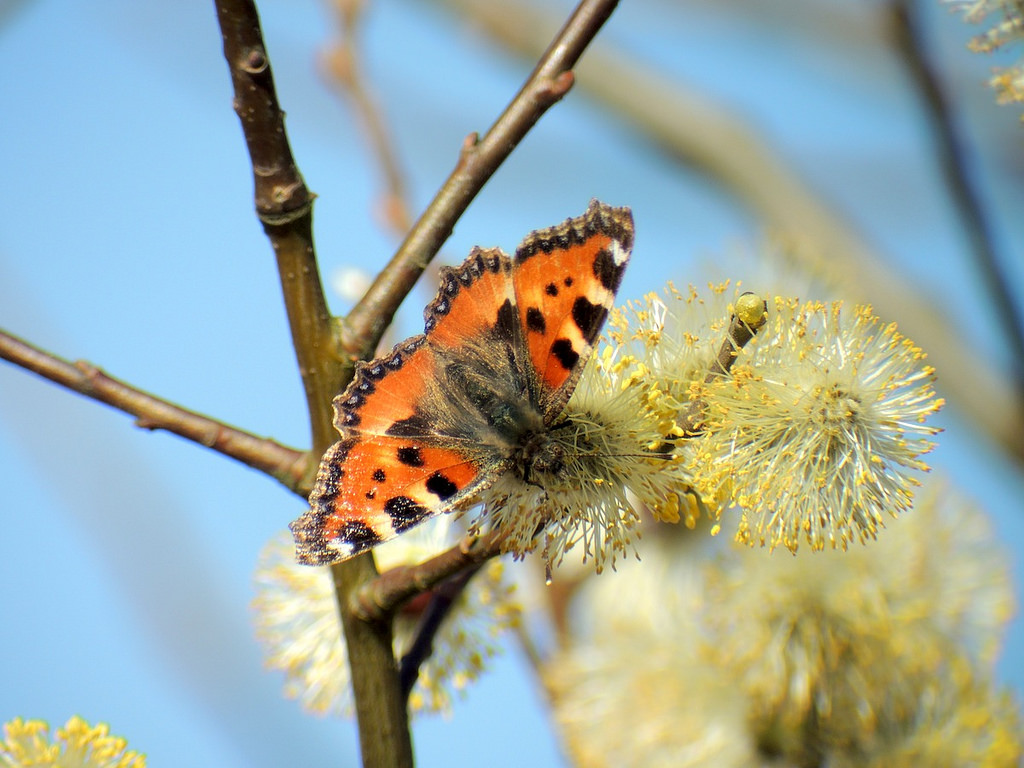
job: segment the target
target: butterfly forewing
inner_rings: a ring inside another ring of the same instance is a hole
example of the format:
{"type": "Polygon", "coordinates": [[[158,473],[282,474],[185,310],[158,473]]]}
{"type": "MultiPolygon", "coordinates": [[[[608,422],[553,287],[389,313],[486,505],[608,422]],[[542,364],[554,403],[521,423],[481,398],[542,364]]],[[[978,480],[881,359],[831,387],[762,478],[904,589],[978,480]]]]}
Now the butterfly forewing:
{"type": "Polygon", "coordinates": [[[514,267],[516,301],[533,368],[540,378],[545,397],[542,406],[548,424],[558,416],[569,398],[607,318],[629,257],[633,241],[632,217],[628,209],[611,207],[594,200],[585,214],[555,227],[535,232],[517,249],[514,267]]]}
{"type": "Polygon", "coordinates": [[[390,538],[434,514],[456,509],[494,479],[495,458],[479,448],[471,434],[458,434],[470,421],[454,412],[443,386],[445,368],[497,324],[501,311],[514,313],[510,258],[500,251],[475,249],[459,268],[443,270],[438,294],[426,310],[426,333],[400,343],[392,352],[369,363],[359,364],[353,382],[335,400],[335,424],[343,438],[323,458],[310,499],[310,510],[292,525],[299,559],[308,563],[323,563],[349,557],[390,538]]]}
{"type": "Polygon", "coordinates": [[[445,268],[441,270],[438,294],[424,312],[427,341],[433,346],[449,350],[458,350],[479,342],[481,336],[501,323],[501,312],[507,312],[514,306],[515,296],[512,284],[512,259],[499,249],[474,249],[459,268],[445,268]]]}

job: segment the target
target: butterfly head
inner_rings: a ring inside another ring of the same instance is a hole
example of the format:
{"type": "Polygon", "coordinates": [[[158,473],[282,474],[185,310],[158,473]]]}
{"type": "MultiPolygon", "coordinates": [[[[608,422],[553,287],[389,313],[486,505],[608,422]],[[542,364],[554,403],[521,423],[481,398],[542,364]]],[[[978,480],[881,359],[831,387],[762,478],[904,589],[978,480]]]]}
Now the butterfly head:
{"type": "Polygon", "coordinates": [[[511,458],[513,470],[523,482],[543,489],[551,482],[557,480],[565,470],[566,454],[566,446],[547,429],[542,431],[526,434],[514,450],[511,458]]]}

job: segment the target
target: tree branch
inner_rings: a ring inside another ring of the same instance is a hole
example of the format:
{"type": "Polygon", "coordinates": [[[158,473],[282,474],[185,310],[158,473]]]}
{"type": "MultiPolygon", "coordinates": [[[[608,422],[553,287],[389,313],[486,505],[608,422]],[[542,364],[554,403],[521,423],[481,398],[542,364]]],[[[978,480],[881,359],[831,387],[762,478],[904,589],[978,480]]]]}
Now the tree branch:
{"type": "Polygon", "coordinates": [[[308,494],[309,488],[304,482],[308,460],[307,454],[282,445],[271,439],[259,437],[164,400],[109,376],[93,364],[83,361],[71,362],[44,351],[0,330],[0,357],[59,385],[136,417],[136,425],[151,430],[162,429],[204,446],[275,478],[290,490],[303,495],[308,494]]]}
{"type": "Polygon", "coordinates": [[[349,610],[355,615],[366,621],[381,621],[392,615],[405,602],[418,594],[432,589],[448,578],[468,569],[477,568],[491,558],[501,554],[502,537],[493,531],[479,536],[466,536],[459,543],[442,553],[417,565],[401,566],[386,571],[373,580],[365,584],[353,595],[349,610]]]}
{"type": "MultiPolygon", "coordinates": [[[[234,91],[234,106],[241,122],[252,165],[257,213],[275,252],[293,343],[309,409],[313,454],[321,456],[336,438],[333,422],[332,399],[352,376],[352,360],[339,356],[315,256],[311,219],[313,197],[303,182],[290,149],[257,14],[253,0],[215,0],[234,91]]],[[[392,646],[391,622],[362,622],[345,609],[349,594],[361,583],[378,574],[371,553],[333,566],[333,574],[348,651],[363,763],[368,768],[402,768],[413,765],[412,748],[405,702],[402,698],[392,646]]]]}
{"type": "Polygon", "coordinates": [[[312,194],[307,188],[295,162],[289,144],[255,5],[251,0],[215,0],[234,91],[234,108],[239,118],[251,160],[256,211],[275,252],[295,350],[310,412],[313,450],[323,452],[336,439],[330,400],[342,388],[349,366],[336,355],[332,325],[316,261],[312,235],[312,194]]]}
{"type": "Polygon", "coordinates": [[[407,700],[418,679],[420,669],[433,653],[433,641],[459,597],[464,591],[472,578],[485,563],[480,562],[459,572],[442,582],[433,592],[416,631],[412,645],[402,657],[399,666],[399,675],[403,695],[407,700]]]}
{"type": "Polygon", "coordinates": [[[544,113],[567,93],[575,81],[571,69],[617,5],[617,0],[582,0],[541,57],[533,72],[503,113],[481,139],[472,134],[466,138],[454,170],[414,226],[389,263],[344,321],[342,346],[354,357],[365,357],[371,354],[384,329],[389,325],[399,305],[426,266],[450,235],[456,222],[482,187],[544,113]]]}

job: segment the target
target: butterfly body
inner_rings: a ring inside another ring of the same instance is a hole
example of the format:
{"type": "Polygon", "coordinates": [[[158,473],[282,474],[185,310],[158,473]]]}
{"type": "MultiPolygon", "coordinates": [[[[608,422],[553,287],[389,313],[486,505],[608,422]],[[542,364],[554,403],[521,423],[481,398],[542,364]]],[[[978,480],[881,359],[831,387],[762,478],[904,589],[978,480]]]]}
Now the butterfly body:
{"type": "Polygon", "coordinates": [[[407,529],[433,514],[463,509],[474,504],[479,494],[504,475],[540,487],[557,480],[565,462],[564,446],[552,435],[605,321],[629,257],[633,234],[630,211],[593,201],[585,215],[530,234],[511,258],[499,249],[474,249],[460,267],[442,269],[438,294],[425,311],[425,331],[372,362],[358,364],[352,383],[334,402],[337,428],[343,438],[324,455],[310,500],[310,509],[291,525],[300,562],[322,564],[352,556],[407,529]]]}

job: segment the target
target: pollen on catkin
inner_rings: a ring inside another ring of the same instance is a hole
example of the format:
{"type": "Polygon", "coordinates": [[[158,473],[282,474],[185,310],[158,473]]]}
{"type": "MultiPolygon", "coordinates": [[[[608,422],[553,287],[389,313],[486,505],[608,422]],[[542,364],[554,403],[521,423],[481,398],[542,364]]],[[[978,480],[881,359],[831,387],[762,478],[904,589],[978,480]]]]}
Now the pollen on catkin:
{"type": "Polygon", "coordinates": [[[549,433],[564,454],[564,467],[542,487],[505,474],[480,496],[485,508],[476,521],[505,532],[505,548],[519,556],[538,548],[548,567],[558,567],[566,553],[579,545],[584,562],[590,560],[598,572],[634,550],[640,506],[659,518],[674,522],[691,513],[687,498],[684,462],[666,442],[655,413],[645,405],[646,392],[629,377],[634,360],[618,354],[621,348],[608,343],[591,359],[561,419],[561,426],[549,433]]]}
{"type": "Polygon", "coordinates": [[[704,404],[703,434],[694,442],[691,467],[699,490],[708,498],[728,497],[744,510],[737,537],[748,543],[797,549],[802,538],[814,549],[846,547],[851,541],[873,539],[886,518],[908,509],[918,480],[910,473],[929,469],[919,457],[934,447],[930,438],[940,430],[926,422],[943,404],[932,388],[934,373],[921,350],[898,332],[894,323],[884,323],[864,305],[845,310],[841,302],[826,304],[778,298],[773,301],[768,323],[742,352],[730,376],[717,377],[703,386],[700,396],[704,404]]]}
{"type": "Polygon", "coordinates": [[[703,294],[692,285],[683,293],[670,282],[662,294],[647,294],[642,302],[631,302],[611,323],[618,332],[624,349],[634,362],[629,371],[629,381],[644,390],[646,407],[656,414],[664,437],[683,437],[681,422],[697,388],[704,379],[727,336],[731,316],[741,296],[740,291],[727,282],[709,286],[703,294]]]}
{"type": "Polygon", "coordinates": [[[146,756],[127,748],[126,739],[111,735],[108,724],[100,723],[93,726],[78,716],[73,716],[51,736],[50,727],[45,721],[16,718],[4,724],[0,741],[0,768],[27,768],[31,766],[39,768],[146,768],[146,756]]]}
{"type": "Polygon", "coordinates": [[[602,346],[588,365],[565,411],[561,427],[550,434],[562,447],[567,460],[558,480],[543,487],[522,483],[518,477],[503,477],[481,495],[486,507],[476,521],[506,532],[506,548],[520,556],[538,547],[549,566],[558,565],[567,551],[578,545],[599,571],[633,549],[641,507],[656,520],[694,528],[701,516],[716,517],[722,493],[697,495],[688,457],[692,446],[684,428],[694,395],[699,392],[729,334],[730,319],[736,313],[759,325],[763,314],[763,299],[746,297],[730,283],[709,286],[705,298],[692,286],[683,294],[670,283],[663,294],[651,294],[611,313],[602,346]]]}

